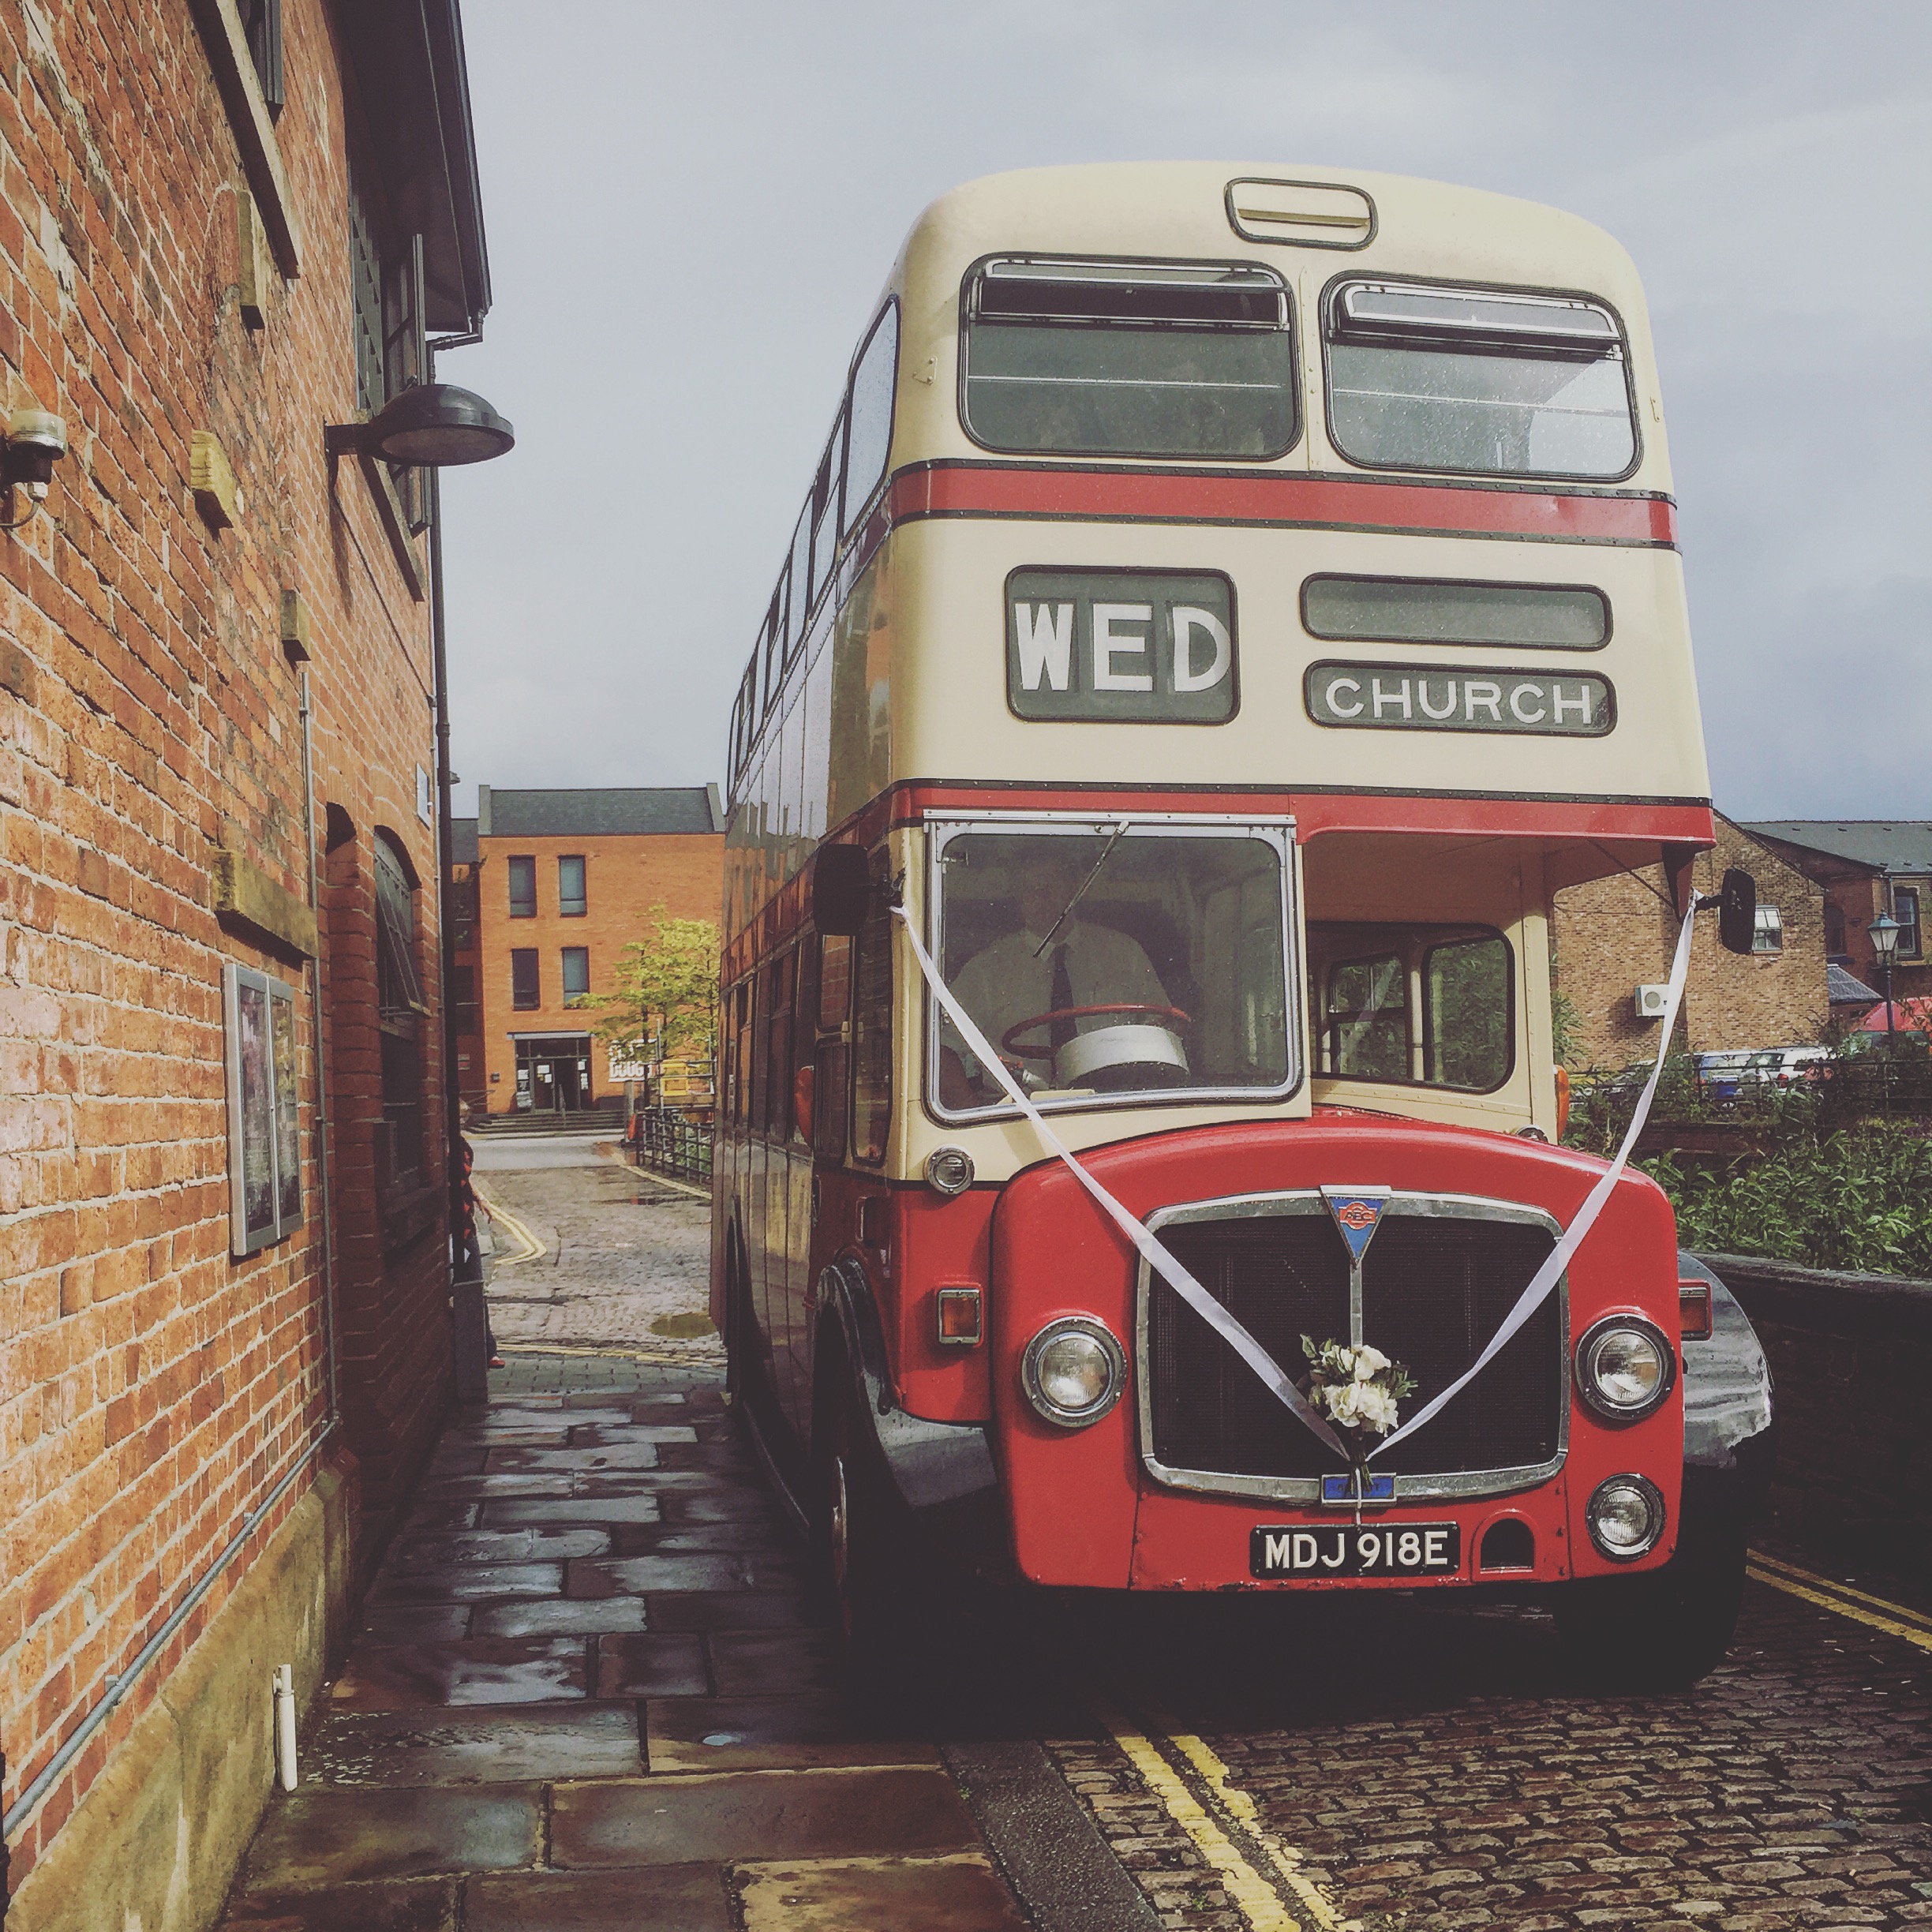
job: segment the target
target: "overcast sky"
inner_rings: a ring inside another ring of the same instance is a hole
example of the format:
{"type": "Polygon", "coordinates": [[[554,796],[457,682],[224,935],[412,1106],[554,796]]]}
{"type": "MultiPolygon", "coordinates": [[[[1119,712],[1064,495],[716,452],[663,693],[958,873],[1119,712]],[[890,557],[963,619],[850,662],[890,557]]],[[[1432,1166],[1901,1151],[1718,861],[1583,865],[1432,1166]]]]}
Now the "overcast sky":
{"type": "Polygon", "coordinates": [[[957,182],[1013,167],[1121,159],[1207,158],[1429,175],[1554,203],[1598,222],[1629,247],[1646,283],[1661,367],[1716,799],[1740,817],[1931,815],[1932,391],[1932,6],[1777,0],[1661,0],[1656,4],[1350,0],[1346,6],[953,0],[946,6],[635,0],[463,0],[496,303],[481,345],[444,357],[440,373],[484,392],[517,425],[514,456],[444,477],[458,810],[473,811],[476,785],[677,784],[721,780],[728,709],[856,342],[902,238],[924,204],[957,182]]]}

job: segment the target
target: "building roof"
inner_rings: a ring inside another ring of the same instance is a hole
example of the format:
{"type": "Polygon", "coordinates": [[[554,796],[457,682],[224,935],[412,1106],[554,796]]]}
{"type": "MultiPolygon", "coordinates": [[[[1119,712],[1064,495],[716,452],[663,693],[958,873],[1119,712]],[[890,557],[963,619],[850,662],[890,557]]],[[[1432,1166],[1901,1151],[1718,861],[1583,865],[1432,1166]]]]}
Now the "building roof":
{"type": "Polygon", "coordinates": [[[479,836],[491,838],[718,833],[723,830],[723,811],[716,787],[503,789],[480,785],[477,826],[479,836]]]}
{"type": "Polygon", "coordinates": [[[450,821],[452,863],[457,864],[475,864],[480,861],[477,818],[452,816],[450,821]]]}
{"type": "Polygon", "coordinates": [[[1744,822],[1743,829],[1750,833],[1892,872],[1932,874],[1932,821],[1855,821],[1744,822]]]}
{"type": "Polygon", "coordinates": [[[1829,1003],[1833,1006],[1874,1004],[1879,1000],[1879,994],[1866,986],[1849,972],[1837,964],[1828,962],[1826,970],[1829,1003]]]}

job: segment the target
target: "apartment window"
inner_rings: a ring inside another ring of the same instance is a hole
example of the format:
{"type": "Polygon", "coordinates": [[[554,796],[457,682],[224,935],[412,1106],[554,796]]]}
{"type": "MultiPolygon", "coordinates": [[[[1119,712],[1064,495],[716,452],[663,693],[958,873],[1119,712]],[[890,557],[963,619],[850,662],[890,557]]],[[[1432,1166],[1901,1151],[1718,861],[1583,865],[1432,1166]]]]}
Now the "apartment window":
{"type": "Polygon", "coordinates": [[[1900,927],[1897,950],[1900,957],[1916,960],[1923,957],[1919,907],[1919,890],[1918,887],[1895,886],[1893,890],[1893,915],[1900,927]]]}
{"type": "MultiPolygon", "coordinates": [[[[375,212],[352,165],[348,185],[354,341],[358,409],[372,417],[398,394],[426,380],[427,350],[422,238],[413,234],[395,245],[385,245],[375,212]]],[[[391,464],[389,470],[413,532],[427,526],[427,496],[421,468],[391,464]]]]}
{"type": "Polygon", "coordinates": [[[584,947],[565,947],[561,952],[561,987],[563,997],[566,1001],[587,995],[590,990],[588,948],[584,947]]]}
{"type": "Polygon", "coordinates": [[[584,917],[587,911],[586,873],[586,860],[582,856],[564,856],[558,859],[560,913],[565,917],[584,917]]]}
{"type": "Polygon", "coordinates": [[[1757,906],[1752,951],[1756,955],[1775,955],[1781,953],[1783,941],[1780,911],[1777,907],[1761,904],[1757,906]]]}
{"type": "Polygon", "coordinates": [[[513,1009],[518,1010],[536,1010],[541,1005],[539,956],[537,949],[513,949],[511,953],[513,1009]]]}
{"type": "Polygon", "coordinates": [[[376,898],[378,1010],[386,1156],[381,1164],[382,1180],[389,1187],[413,1186],[420,1177],[423,1148],[420,1022],[428,1013],[416,965],[415,889],[402,849],[386,834],[378,833],[373,847],[376,898]]]}
{"type": "Polygon", "coordinates": [[[283,76],[282,0],[238,0],[240,19],[264,100],[271,118],[278,120],[286,100],[283,76]]]}
{"type": "Polygon", "coordinates": [[[1823,909],[1825,951],[1829,958],[1841,958],[1847,957],[1846,920],[1844,910],[1840,905],[1827,901],[1823,909]]]}
{"type": "Polygon", "coordinates": [[[536,863],[534,856],[513,856],[507,861],[507,882],[511,918],[534,918],[537,912],[536,863]]]}

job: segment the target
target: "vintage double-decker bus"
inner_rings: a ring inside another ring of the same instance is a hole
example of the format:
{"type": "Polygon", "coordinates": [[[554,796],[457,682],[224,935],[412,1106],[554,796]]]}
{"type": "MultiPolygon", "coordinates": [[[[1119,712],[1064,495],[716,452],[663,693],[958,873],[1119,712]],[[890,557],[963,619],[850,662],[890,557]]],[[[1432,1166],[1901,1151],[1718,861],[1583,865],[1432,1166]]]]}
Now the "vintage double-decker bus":
{"type": "Polygon", "coordinates": [[[1769,1443],[1769,1386],[1748,1324],[1719,1286],[1683,1271],[1665,1196],[1631,1170],[1533,1308],[1518,1309],[1605,1164],[1561,1147],[1548,942],[1552,896],[1566,885],[1661,861],[1686,911],[1691,859],[1714,839],[1657,370],[1638,277],[1623,249],[1582,219],[1500,195],[1358,173],[1189,163],[1070,167],[995,176],[946,195],[916,223],[857,352],[732,714],[712,1291],[736,1392],[856,1648],[890,1636],[932,1564],[1095,1590],[1546,1588],[1576,1652],[1654,1676],[1694,1675],[1723,1652],[1742,1585],[1744,1518],[1769,1443]],[[1421,1428],[1314,1426],[1305,1339],[1403,1364],[1408,1417],[1465,1377],[1509,1321],[1507,1342],[1421,1428]]]}

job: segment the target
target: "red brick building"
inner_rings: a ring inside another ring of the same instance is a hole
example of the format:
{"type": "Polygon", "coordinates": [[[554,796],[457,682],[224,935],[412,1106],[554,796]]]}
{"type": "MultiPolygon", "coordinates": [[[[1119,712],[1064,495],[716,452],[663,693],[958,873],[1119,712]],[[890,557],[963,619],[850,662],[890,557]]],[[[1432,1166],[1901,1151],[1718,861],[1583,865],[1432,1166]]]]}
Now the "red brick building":
{"type": "MultiPolygon", "coordinates": [[[[1715,893],[1725,869],[1740,867],[1758,881],[1759,910],[1756,949],[1748,958],[1725,952],[1718,943],[1714,912],[1705,914],[1696,930],[1680,1024],[1690,1051],[1723,1050],[1808,1043],[1826,1037],[1832,1021],[1825,967],[1824,899],[1819,887],[1750,832],[1719,814],[1716,848],[1696,859],[1694,883],[1699,892],[1715,893]]],[[[1680,922],[1661,865],[1563,889],[1556,895],[1552,936],[1558,987],[1574,1013],[1577,1036],[1569,1058],[1576,1067],[1614,1068],[1656,1055],[1659,1021],[1638,1011],[1638,989],[1667,982],[1680,922]]]]}
{"type": "Polygon", "coordinates": [[[474,1109],[492,1115],[568,1114],[621,1101],[623,1085],[591,1017],[568,1003],[583,993],[608,993],[625,946],[650,938],[660,905],[668,918],[719,920],[723,890],[724,811],[716,788],[514,790],[480,786],[477,820],[454,822],[459,848],[477,854],[469,882],[476,904],[477,1057],[464,1076],[463,1095],[474,1109]]]}
{"type": "Polygon", "coordinates": [[[16,1923],[44,1932],[211,1924],[268,1791],[271,1668],[290,1662],[305,1701],[347,1615],[358,1566],[425,1458],[451,1394],[439,960],[436,637],[425,474],[325,450],[324,425],[353,424],[429,373],[429,332],[474,330],[489,299],[456,0],[9,0],[0,7],[0,416],[31,407],[64,417],[68,445],[42,504],[23,485],[0,492],[0,1746],[16,1923]]]}
{"type": "Polygon", "coordinates": [[[1824,893],[1827,956],[1882,995],[1885,975],[1875,960],[1867,928],[1881,912],[1889,913],[1901,927],[1892,980],[1896,998],[1901,1001],[1932,994],[1932,956],[1928,955],[1925,922],[1932,916],[1932,822],[1788,821],[1756,822],[1745,828],[1787,862],[1818,883],[1824,893]]]}

